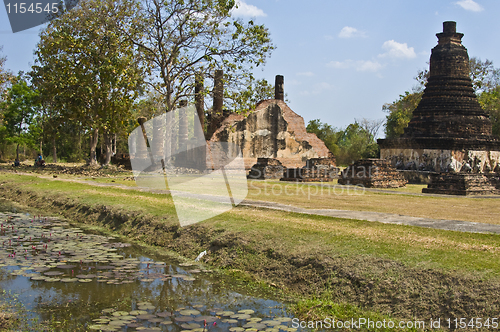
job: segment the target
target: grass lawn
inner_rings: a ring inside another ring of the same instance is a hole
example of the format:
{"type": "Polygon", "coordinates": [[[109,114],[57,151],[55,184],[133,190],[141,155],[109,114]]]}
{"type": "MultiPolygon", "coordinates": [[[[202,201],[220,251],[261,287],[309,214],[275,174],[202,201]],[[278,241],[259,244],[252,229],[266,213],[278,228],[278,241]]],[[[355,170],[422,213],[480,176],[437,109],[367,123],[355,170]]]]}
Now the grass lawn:
{"type": "MultiPolygon", "coordinates": [[[[202,222],[213,227],[248,234],[251,238],[258,239],[262,245],[277,246],[284,252],[321,252],[327,254],[331,252],[340,252],[345,256],[370,255],[399,261],[414,266],[465,271],[480,271],[486,275],[496,276],[500,275],[500,235],[465,233],[407,226],[395,225],[364,221],[298,214],[272,210],[247,207],[236,207],[230,211],[202,222]]],[[[85,184],[0,173],[0,183],[18,186],[42,194],[55,194],[71,198],[80,203],[111,206],[126,211],[135,211],[161,217],[167,216],[170,221],[175,222],[175,209],[171,195],[149,193],[106,187],[97,187],[85,184]]],[[[357,197],[359,201],[348,195],[330,198],[355,205],[360,210],[364,207],[380,204],[378,211],[393,212],[388,206],[398,207],[403,210],[407,206],[418,206],[423,215],[425,202],[430,210],[432,206],[446,205],[448,198],[399,195],[366,192],[365,194],[357,197]]],[[[315,200],[301,200],[299,196],[268,196],[268,200],[282,203],[286,202],[301,206],[320,208],[340,208],[328,200],[328,196],[324,195],[315,200]]],[[[498,211],[498,201],[494,199],[473,199],[462,197],[451,197],[451,201],[458,205],[460,201],[472,205],[476,204],[498,211]]],[[[254,186],[264,187],[276,184],[260,182],[254,186]]],[[[463,221],[469,219],[462,216],[463,221]]]]}
{"type": "MultiPolygon", "coordinates": [[[[210,247],[217,256],[207,255],[207,263],[224,268],[241,270],[282,286],[303,296],[294,309],[303,317],[324,317],[330,315],[348,319],[355,313],[377,317],[444,317],[453,313],[466,315],[483,312],[497,312],[500,296],[500,235],[468,233],[292,213],[276,210],[240,206],[200,223],[161,237],[161,224],[165,224],[166,234],[177,222],[172,196],[111,187],[98,187],[93,185],[10,173],[0,172],[0,195],[22,202],[48,207],[59,200],[69,202],[68,211],[83,206],[105,206],[112,211],[139,213],[154,218],[146,222],[123,222],[124,226],[105,226],[132,239],[167,247],[193,259],[200,252],[210,247]]],[[[416,195],[422,186],[411,186],[398,190],[353,192],[337,188],[337,192],[313,185],[265,181],[250,181],[247,199],[269,201],[309,208],[321,208],[398,213],[412,216],[484,222],[500,224],[500,203],[499,199],[416,195]]],[[[59,205],[53,212],[65,214],[65,205],[59,205]]],[[[97,182],[112,182],[115,178],[97,179],[97,182]]],[[[65,216],[72,218],[74,211],[65,216]]]]}

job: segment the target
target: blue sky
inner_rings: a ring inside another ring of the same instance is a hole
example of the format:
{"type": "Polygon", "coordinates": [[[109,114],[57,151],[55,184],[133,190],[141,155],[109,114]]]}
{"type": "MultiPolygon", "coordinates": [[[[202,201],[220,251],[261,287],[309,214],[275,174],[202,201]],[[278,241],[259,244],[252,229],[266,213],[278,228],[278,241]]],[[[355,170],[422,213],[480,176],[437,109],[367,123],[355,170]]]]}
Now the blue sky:
{"type": "MultiPolygon", "coordinates": [[[[465,34],[462,42],[472,56],[492,60],[495,66],[500,67],[500,45],[498,37],[500,30],[500,0],[421,0],[417,1],[401,0],[349,0],[239,0],[239,7],[233,14],[246,20],[250,19],[269,28],[276,49],[264,68],[256,70],[256,77],[265,78],[273,83],[276,74],[285,75],[285,89],[292,109],[307,121],[317,118],[336,127],[345,127],[358,118],[378,119],[386,117],[381,105],[395,100],[416,83],[413,78],[419,70],[427,68],[431,49],[438,43],[435,34],[442,31],[442,21],[457,21],[457,31],[465,34]]],[[[7,68],[15,72],[22,70],[27,71],[34,60],[33,51],[38,40],[39,27],[12,34],[5,9],[0,10],[0,45],[4,45],[2,54],[7,56],[7,68]]]]}

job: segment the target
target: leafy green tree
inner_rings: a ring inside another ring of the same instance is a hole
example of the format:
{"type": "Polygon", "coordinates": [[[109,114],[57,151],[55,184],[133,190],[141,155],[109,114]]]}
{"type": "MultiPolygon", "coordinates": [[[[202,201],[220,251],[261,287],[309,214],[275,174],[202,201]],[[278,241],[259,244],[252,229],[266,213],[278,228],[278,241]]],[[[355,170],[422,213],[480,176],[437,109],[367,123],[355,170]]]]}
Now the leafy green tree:
{"type": "Polygon", "coordinates": [[[473,57],[469,61],[470,73],[470,77],[472,81],[473,87],[477,95],[479,95],[483,92],[487,92],[495,89],[500,83],[500,68],[495,68],[492,61],[487,59],[485,61],[481,61],[479,58],[473,57]]]}
{"type": "Polygon", "coordinates": [[[349,125],[343,132],[338,143],[340,152],[337,158],[340,164],[344,165],[357,160],[365,158],[376,158],[379,152],[373,136],[356,121],[355,123],[349,125]]]}
{"type": "Polygon", "coordinates": [[[231,11],[235,6],[235,0],[145,0],[143,4],[140,19],[143,23],[142,28],[146,34],[142,36],[133,36],[127,29],[123,29],[143,53],[150,74],[148,82],[154,91],[160,94],[166,111],[172,110],[180,100],[194,98],[195,75],[199,74],[208,79],[205,88],[205,94],[209,93],[215,69],[223,69],[226,104],[229,109],[239,109],[238,103],[246,99],[238,93],[248,88],[248,81],[253,82],[252,69],[264,64],[266,59],[274,48],[271,42],[269,31],[262,25],[258,25],[251,21],[245,23],[231,17],[231,11]]]}
{"type": "Polygon", "coordinates": [[[404,95],[400,95],[398,99],[390,104],[384,104],[382,108],[384,111],[390,113],[386,116],[385,131],[386,138],[394,138],[398,137],[404,133],[404,130],[408,125],[413,115],[413,112],[422,98],[423,92],[412,92],[406,91],[404,95]]]}
{"type": "Polygon", "coordinates": [[[316,134],[325,144],[335,157],[339,165],[346,165],[353,161],[364,158],[374,158],[378,157],[379,151],[373,135],[359,123],[356,121],[345,129],[344,130],[335,128],[328,124],[322,122],[318,119],[310,120],[306,128],[307,132],[316,134]]]}
{"type": "MultiPolygon", "coordinates": [[[[10,73],[6,70],[5,66],[6,58],[5,56],[0,56],[0,102],[5,101],[6,95],[6,88],[10,78],[10,73]]],[[[3,113],[0,108],[0,160],[4,157],[8,143],[7,138],[7,131],[4,125],[3,120],[3,113]]],[[[4,46],[0,47],[0,51],[4,48],[2,47],[4,46]]]]}
{"type": "MultiPolygon", "coordinates": [[[[12,75],[5,67],[5,63],[7,59],[5,56],[0,56],[0,101],[4,100],[7,87],[7,85],[12,77],[12,75]]],[[[0,51],[2,51],[3,47],[4,46],[0,46],[0,51]]]]}
{"type": "Polygon", "coordinates": [[[7,91],[6,100],[0,103],[0,108],[3,114],[3,126],[6,128],[2,131],[7,141],[8,142],[16,144],[16,160],[19,160],[19,146],[23,144],[34,146],[36,137],[33,132],[28,131],[41,107],[38,102],[38,92],[33,87],[28,85],[27,81],[22,76],[18,76],[13,84],[7,91]]]}
{"type": "Polygon", "coordinates": [[[490,118],[492,122],[492,133],[500,138],[500,85],[497,85],[495,89],[492,89],[488,91],[484,91],[480,94],[478,98],[479,102],[484,110],[486,110],[489,114],[490,118]]]}
{"type": "Polygon", "coordinates": [[[332,126],[326,123],[322,123],[320,119],[313,119],[315,120],[310,120],[306,128],[307,132],[316,134],[317,137],[323,141],[328,149],[332,152],[334,156],[338,156],[340,150],[338,144],[343,133],[343,131],[332,126]]]}
{"type": "Polygon", "coordinates": [[[499,95],[500,91],[500,68],[495,68],[492,61],[488,60],[482,61],[476,58],[470,58],[471,76],[478,100],[482,108],[488,113],[492,123],[492,133],[500,138],[500,99],[499,95]]]}
{"type": "Polygon", "coordinates": [[[135,14],[139,9],[137,3],[130,0],[82,0],[79,6],[51,21],[48,26],[41,34],[41,38],[35,53],[37,58],[31,74],[34,83],[40,91],[48,118],[52,119],[56,118],[62,126],[69,122],[80,125],[90,136],[90,163],[96,162],[96,149],[99,132],[103,133],[106,150],[105,164],[109,163],[111,156],[111,141],[115,133],[125,127],[130,116],[133,103],[142,90],[143,72],[138,53],[130,38],[135,38],[142,33],[135,14]],[[123,34],[123,30],[127,30],[127,35],[123,34]]]}
{"type": "MultiPolygon", "coordinates": [[[[231,103],[228,107],[234,112],[240,113],[245,115],[254,110],[257,104],[261,101],[269,99],[274,99],[275,95],[275,86],[264,79],[254,80],[248,79],[245,87],[238,91],[226,91],[226,97],[231,99],[231,103]]],[[[289,101],[285,93],[285,102],[289,103],[289,101]]]]}

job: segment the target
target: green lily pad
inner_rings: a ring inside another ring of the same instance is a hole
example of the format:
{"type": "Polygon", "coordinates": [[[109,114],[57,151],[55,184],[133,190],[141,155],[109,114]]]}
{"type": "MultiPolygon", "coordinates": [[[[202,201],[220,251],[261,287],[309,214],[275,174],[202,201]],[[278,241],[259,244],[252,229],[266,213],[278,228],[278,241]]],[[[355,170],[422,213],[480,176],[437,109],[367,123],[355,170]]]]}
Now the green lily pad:
{"type": "Polygon", "coordinates": [[[144,314],[148,314],[148,312],[143,310],[133,310],[135,311],[131,311],[130,310],[129,315],[134,316],[136,316],[144,314]]]}
{"type": "Polygon", "coordinates": [[[179,314],[184,316],[195,315],[199,315],[200,313],[200,311],[196,310],[181,310],[179,313],[179,314]]]}
{"type": "Polygon", "coordinates": [[[247,320],[253,322],[258,322],[262,321],[262,318],[257,317],[253,317],[247,320]]]}
{"type": "Polygon", "coordinates": [[[280,321],[274,320],[266,320],[261,322],[263,324],[265,324],[269,326],[273,326],[280,325],[281,323],[280,321]]]}
{"type": "Polygon", "coordinates": [[[292,321],[292,318],[288,317],[281,317],[273,319],[276,321],[283,322],[288,322],[292,321]]]}
{"type": "Polygon", "coordinates": [[[99,324],[95,324],[97,325],[92,325],[88,326],[88,329],[93,330],[101,330],[107,325],[99,324]]]}
{"type": "Polygon", "coordinates": [[[243,314],[245,314],[250,315],[255,313],[255,311],[251,309],[245,309],[243,310],[239,310],[238,313],[243,314]]]}
{"type": "Polygon", "coordinates": [[[191,330],[196,328],[200,328],[201,326],[200,324],[194,323],[183,323],[185,324],[181,324],[181,326],[182,328],[191,330]]]}
{"type": "Polygon", "coordinates": [[[241,320],[245,320],[251,318],[251,316],[246,314],[234,314],[236,315],[231,315],[230,318],[238,319],[241,320]]]}

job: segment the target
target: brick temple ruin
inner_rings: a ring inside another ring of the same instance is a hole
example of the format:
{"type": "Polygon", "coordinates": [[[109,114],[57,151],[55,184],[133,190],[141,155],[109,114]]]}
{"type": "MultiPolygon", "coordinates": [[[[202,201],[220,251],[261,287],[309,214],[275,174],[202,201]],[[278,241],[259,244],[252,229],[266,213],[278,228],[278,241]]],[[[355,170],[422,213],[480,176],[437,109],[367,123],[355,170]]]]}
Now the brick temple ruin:
{"type": "MultiPolygon", "coordinates": [[[[303,118],[291,110],[284,101],[284,78],[280,75],[276,75],[275,98],[259,102],[254,110],[247,116],[223,110],[223,70],[216,70],[214,77],[213,106],[205,119],[203,95],[203,77],[196,75],[195,94],[195,102],[197,117],[202,124],[206,124],[206,131],[200,134],[195,130],[193,138],[189,139],[187,118],[183,110],[187,105],[186,101],[180,102],[178,125],[178,137],[176,141],[164,135],[165,117],[158,116],[153,119],[147,128],[143,127],[147,119],[142,117],[138,119],[144,135],[137,135],[131,158],[148,159],[148,153],[143,141],[149,141],[151,148],[150,163],[158,168],[165,152],[169,155],[175,156],[173,161],[175,166],[205,171],[213,167],[214,147],[221,146],[217,143],[231,143],[237,145],[241,151],[246,170],[250,170],[254,166],[249,178],[268,179],[281,179],[286,169],[303,167],[308,170],[296,173],[310,178],[314,174],[314,178],[331,179],[330,175],[335,169],[335,160],[323,142],[314,133],[307,133],[303,118]],[[192,143],[192,139],[199,143],[200,138],[207,143],[207,147],[192,143]],[[150,137],[144,136],[147,131],[150,137]]],[[[222,154],[215,159],[222,159],[222,154]]]]}
{"type": "Polygon", "coordinates": [[[336,167],[335,157],[330,153],[328,158],[312,158],[307,160],[304,167],[284,168],[283,175],[280,179],[280,181],[307,182],[328,182],[338,178],[339,168],[336,167]]]}
{"type": "Polygon", "coordinates": [[[469,60],[467,49],[460,43],[464,34],[456,32],[456,22],[443,22],[443,32],[436,34],[439,44],[432,49],[430,60],[430,74],[421,100],[408,126],[399,138],[378,140],[381,152],[381,158],[390,160],[391,164],[397,168],[430,172],[431,184],[422,192],[452,194],[479,194],[498,193],[500,189],[498,178],[500,174],[500,140],[492,135],[492,125],[487,113],[479,106],[469,75],[469,60]]]}
{"type": "Polygon", "coordinates": [[[264,159],[259,159],[263,167],[280,165],[286,168],[295,168],[304,166],[307,160],[313,158],[330,158],[329,151],[325,144],[315,134],[307,133],[303,118],[291,110],[284,101],[283,76],[276,75],[275,98],[259,102],[254,110],[246,117],[240,114],[232,113],[228,114],[218,123],[216,128],[209,138],[209,142],[224,142],[233,143],[239,146],[242,152],[246,168],[249,169],[258,162],[258,158],[268,158],[275,159],[280,163],[272,162],[270,166],[264,159]]]}

